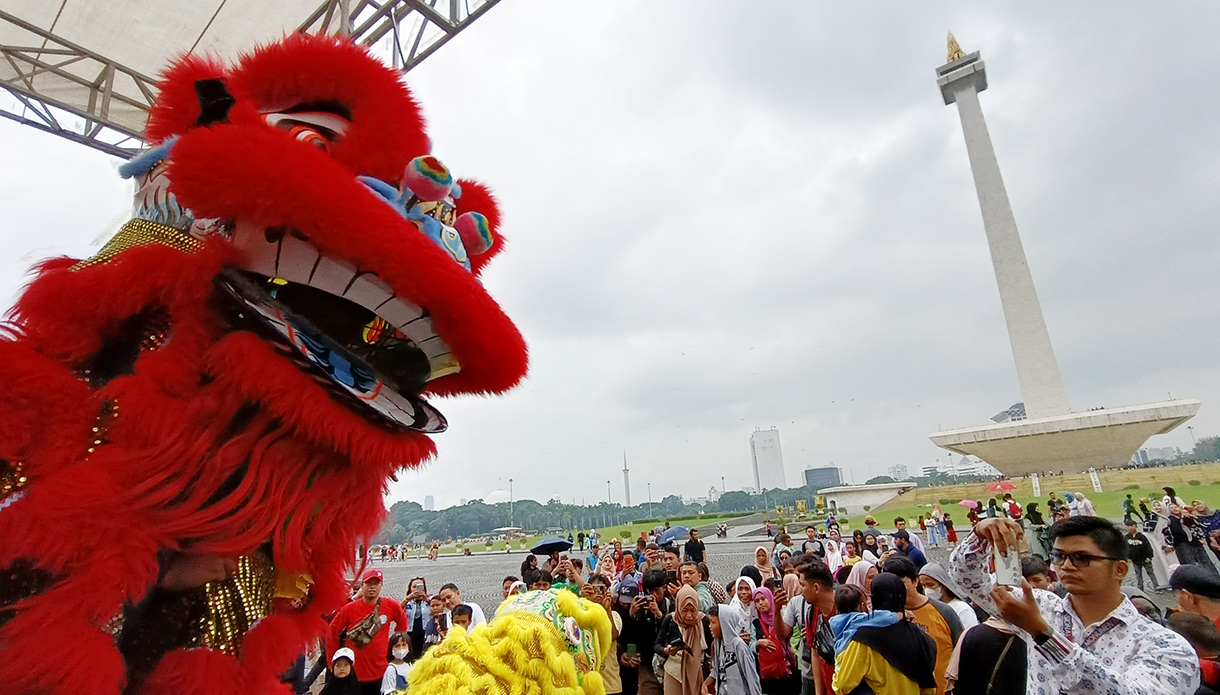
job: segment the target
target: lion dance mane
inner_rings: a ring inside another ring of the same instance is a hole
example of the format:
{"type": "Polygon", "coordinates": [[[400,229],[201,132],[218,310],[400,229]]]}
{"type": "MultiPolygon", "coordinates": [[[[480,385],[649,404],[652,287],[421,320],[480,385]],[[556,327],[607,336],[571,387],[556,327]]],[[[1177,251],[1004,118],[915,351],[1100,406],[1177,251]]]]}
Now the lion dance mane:
{"type": "Polygon", "coordinates": [[[146,130],[151,149],[120,167],[136,188],[132,218],[90,259],[55,258],[41,263],[0,338],[0,689],[7,693],[216,695],[288,692],[277,678],[325,628],[322,616],[346,602],[356,546],[375,534],[386,516],[382,497],[396,470],[417,466],[435,454],[429,434],[445,429],[445,419],[424,397],[505,392],[525,376],[528,352],[518,330],[484,289],[479,275],[503,246],[495,198],[477,181],[456,179],[433,157],[418,106],[396,73],[344,38],[295,35],[247,54],[232,65],[197,55],[181,59],[166,71],[146,130]],[[167,578],[202,558],[223,560],[221,576],[183,588],[167,578]]]}

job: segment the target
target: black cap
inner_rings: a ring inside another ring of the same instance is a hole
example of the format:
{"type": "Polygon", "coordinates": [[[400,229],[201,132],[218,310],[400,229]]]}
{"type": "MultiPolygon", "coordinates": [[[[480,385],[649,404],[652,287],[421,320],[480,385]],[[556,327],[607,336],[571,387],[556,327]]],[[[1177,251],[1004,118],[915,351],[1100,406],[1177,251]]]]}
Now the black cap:
{"type": "Polygon", "coordinates": [[[1220,577],[1201,566],[1193,565],[1183,565],[1174,571],[1170,579],[1170,587],[1175,590],[1184,590],[1196,595],[1206,598],[1220,600],[1220,577]]]}
{"type": "Polygon", "coordinates": [[[898,539],[909,540],[910,537],[908,532],[904,530],[898,530],[892,534],[894,538],[898,539]]]}

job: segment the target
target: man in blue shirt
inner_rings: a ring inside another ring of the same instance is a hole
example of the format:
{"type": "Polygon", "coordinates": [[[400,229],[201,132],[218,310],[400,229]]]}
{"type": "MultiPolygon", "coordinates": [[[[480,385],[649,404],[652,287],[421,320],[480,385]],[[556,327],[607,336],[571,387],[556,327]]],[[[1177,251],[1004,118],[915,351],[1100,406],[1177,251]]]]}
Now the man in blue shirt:
{"type": "Polygon", "coordinates": [[[922,569],[923,566],[927,564],[927,559],[923,552],[914,546],[907,531],[903,530],[898,530],[893,535],[895,548],[902,554],[911,560],[915,564],[917,569],[922,569]]]}

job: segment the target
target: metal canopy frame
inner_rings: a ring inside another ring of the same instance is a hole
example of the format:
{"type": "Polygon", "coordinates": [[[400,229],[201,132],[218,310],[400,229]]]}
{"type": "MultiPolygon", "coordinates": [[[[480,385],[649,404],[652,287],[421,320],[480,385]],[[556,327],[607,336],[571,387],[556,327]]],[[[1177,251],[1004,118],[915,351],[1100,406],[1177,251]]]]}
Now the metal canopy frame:
{"type": "MultiPolygon", "coordinates": [[[[8,23],[40,38],[43,46],[0,44],[0,57],[15,73],[13,77],[0,82],[0,97],[6,92],[12,99],[0,98],[0,116],[125,159],[135,156],[143,145],[142,133],[109,118],[111,106],[117,102],[147,112],[156,96],[156,80],[0,9],[0,23],[8,23]],[[68,104],[40,91],[35,78],[48,73],[89,91],[86,105],[68,104]],[[116,78],[135,86],[135,90],[115,90],[116,78]]],[[[404,73],[411,70],[499,2],[495,0],[325,0],[298,28],[307,33],[343,32],[378,52],[387,51],[389,64],[404,73]]]]}

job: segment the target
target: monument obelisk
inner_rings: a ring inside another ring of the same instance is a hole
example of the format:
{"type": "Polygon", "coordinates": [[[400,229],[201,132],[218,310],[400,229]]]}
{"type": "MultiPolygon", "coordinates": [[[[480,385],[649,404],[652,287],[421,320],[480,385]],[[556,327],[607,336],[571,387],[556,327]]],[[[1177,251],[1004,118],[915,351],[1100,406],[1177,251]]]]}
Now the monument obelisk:
{"type": "Polygon", "coordinates": [[[986,68],[978,53],[964,54],[950,33],[948,62],[936,70],[938,87],[946,105],[957,104],[1027,418],[973,427],[941,431],[929,435],[935,445],[960,454],[977,456],[1010,476],[1048,470],[1078,472],[1109,466],[1123,466],[1151,435],[1166,433],[1192,417],[1202,404],[1197,400],[1189,399],[1072,413],[977,93],[988,88],[986,68]]]}
{"type": "Polygon", "coordinates": [[[1027,416],[1031,418],[1069,414],[1070,407],[1026,257],[977,94],[987,88],[986,68],[977,51],[964,56],[953,35],[949,33],[949,63],[937,69],[938,82],[946,105],[956,103],[964,135],[1018,377],[1027,416]]]}

